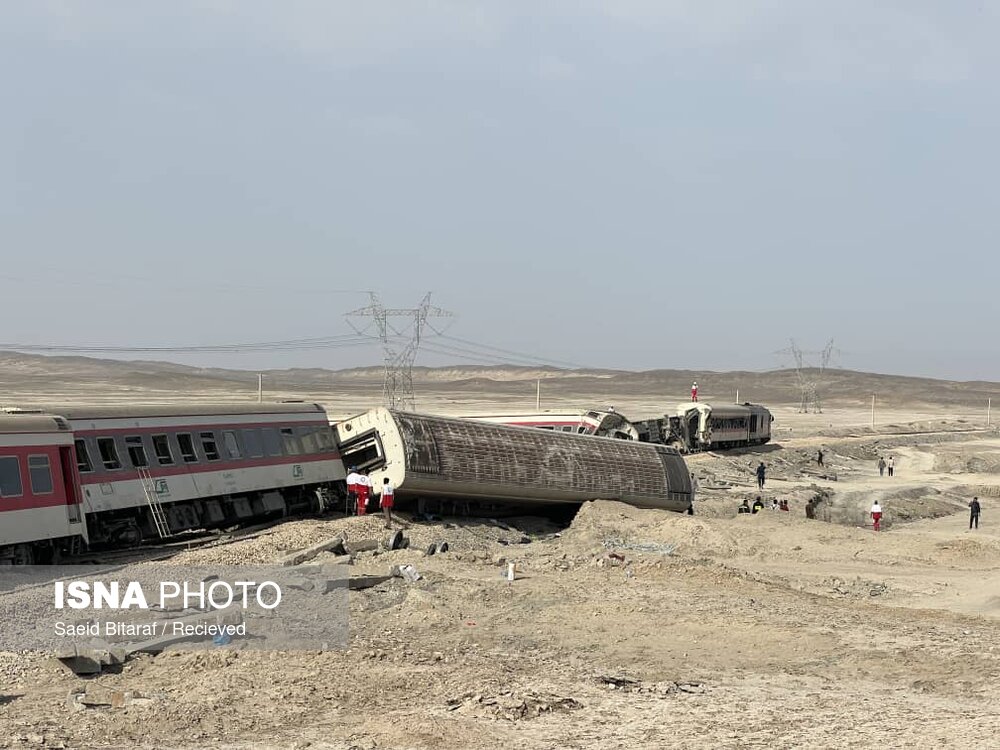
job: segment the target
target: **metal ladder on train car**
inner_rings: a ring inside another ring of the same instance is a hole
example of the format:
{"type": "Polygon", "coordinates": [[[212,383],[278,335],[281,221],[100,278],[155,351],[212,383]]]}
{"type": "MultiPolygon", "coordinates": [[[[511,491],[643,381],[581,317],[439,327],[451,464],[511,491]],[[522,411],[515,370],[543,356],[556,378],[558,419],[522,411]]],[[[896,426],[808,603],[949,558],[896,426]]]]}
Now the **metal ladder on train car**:
{"type": "Polygon", "coordinates": [[[156,530],[160,538],[163,539],[172,535],[162,505],[158,499],[154,482],[148,469],[144,468],[138,468],[137,470],[156,530]]]}

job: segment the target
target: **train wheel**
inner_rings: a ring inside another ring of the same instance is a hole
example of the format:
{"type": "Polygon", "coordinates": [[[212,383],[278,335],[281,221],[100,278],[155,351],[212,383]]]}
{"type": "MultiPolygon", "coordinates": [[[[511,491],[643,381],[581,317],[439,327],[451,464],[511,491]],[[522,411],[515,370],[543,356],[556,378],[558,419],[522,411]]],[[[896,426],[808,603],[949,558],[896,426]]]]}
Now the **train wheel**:
{"type": "Polygon", "coordinates": [[[12,565],[32,565],[34,562],[34,556],[33,551],[30,545],[22,544],[14,546],[12,553],[12,565]]]}

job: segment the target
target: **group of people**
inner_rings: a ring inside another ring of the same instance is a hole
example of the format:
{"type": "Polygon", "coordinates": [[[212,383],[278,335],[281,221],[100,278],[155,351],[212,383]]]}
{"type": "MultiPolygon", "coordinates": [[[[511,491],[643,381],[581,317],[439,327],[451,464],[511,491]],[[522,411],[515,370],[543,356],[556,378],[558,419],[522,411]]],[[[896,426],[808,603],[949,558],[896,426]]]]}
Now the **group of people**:
{"type": "Polygon", "coordinates": [[[877,463],[877,467],[879,471],[880,476],[884,476],[887,470],[889,478],[894,476],[894,457],[890,456],[887,461],[884,456],[879,456],[877,463]]]}
{"type": "MultiPolygon", "coordinates": [[[[761,496],[757,496],[752,506],[750,505],[748,500],[744,499],[742,504],[738,509],[738,514],[755,514],[766,508],[761,496]]],[[[772,499],[770,507],[771,510],[790,511],[788,501],[783,499],[782,500],[772,499]]]]}
{"type": "MultiPolygon", "coordinates": [[[[371,479],[365,474],[357,471],[356,467],[351,467],[346,479],[348,495],[348,509],[353,505],[356,509],[357,515],[366,515],[373,490],[371,479]]],[[[385,477],[379,493],[380,499],[379,505],[386,520],[386,528],[392,528],[392,510],[394,503],[395,490],[388,477],[385,477]]]]}

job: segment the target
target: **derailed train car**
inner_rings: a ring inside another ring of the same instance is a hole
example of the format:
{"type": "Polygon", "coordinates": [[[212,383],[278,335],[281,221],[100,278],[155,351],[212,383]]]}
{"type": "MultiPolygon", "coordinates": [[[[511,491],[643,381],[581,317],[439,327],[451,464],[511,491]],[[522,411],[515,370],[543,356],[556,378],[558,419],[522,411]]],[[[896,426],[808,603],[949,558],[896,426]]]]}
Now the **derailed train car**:
{"type": "Polygon", "coordinates": [[[713,405],[703,402],[679,404],[675,414],[632,423],[638,431],[638,439],[643,442],[668,444],[685,453],[690,452],[761,445],[770,441],[773,416],[766,407],[751,403],[724,405],[713,405]]]}
{"type": "Polygon", "coordinates": [[[692,507],[691,477],[679,452],[669,447],[622,440],[597,440],[586,436],[400,412],[379,408],[336,424],[336,434],[344,464],[368,473],[376,490],[387,476],[400,497],[436,497],[529,504],[576,503],[597,499],[613,499],[637,506],[683,512],[692,507]]]}

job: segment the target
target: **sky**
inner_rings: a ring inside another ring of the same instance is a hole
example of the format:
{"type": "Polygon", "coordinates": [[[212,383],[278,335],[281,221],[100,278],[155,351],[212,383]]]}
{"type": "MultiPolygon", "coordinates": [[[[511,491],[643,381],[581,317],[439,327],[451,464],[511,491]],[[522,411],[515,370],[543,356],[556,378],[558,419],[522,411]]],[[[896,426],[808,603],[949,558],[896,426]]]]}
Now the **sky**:
{"type": "MultiPolygon", "coordinates": [[[[414,308],[426,294],[455,317],[434,321],[452,340],[428,331],[417,364],[532,361],[627,369],[762,370],[790,364],[779,351],[793,338],[808,351],[836,341],[835,364],[855,370],[1000,381],[1000,348],[996,345],[1000,150],[1000,3],[926,0],[771,0],[329,1],[173,0],[169,3],[28,0],[0,4],[0,344],[139,347],[268,342],[353,335],[344,313],[368,305],[371,290],[390,308],[414,308]]],[[[185,363],[253,369],[293,366],[349,367],[381,361],[377,344],[284,351],[173,353],[159,357],[185,363]]]]}

